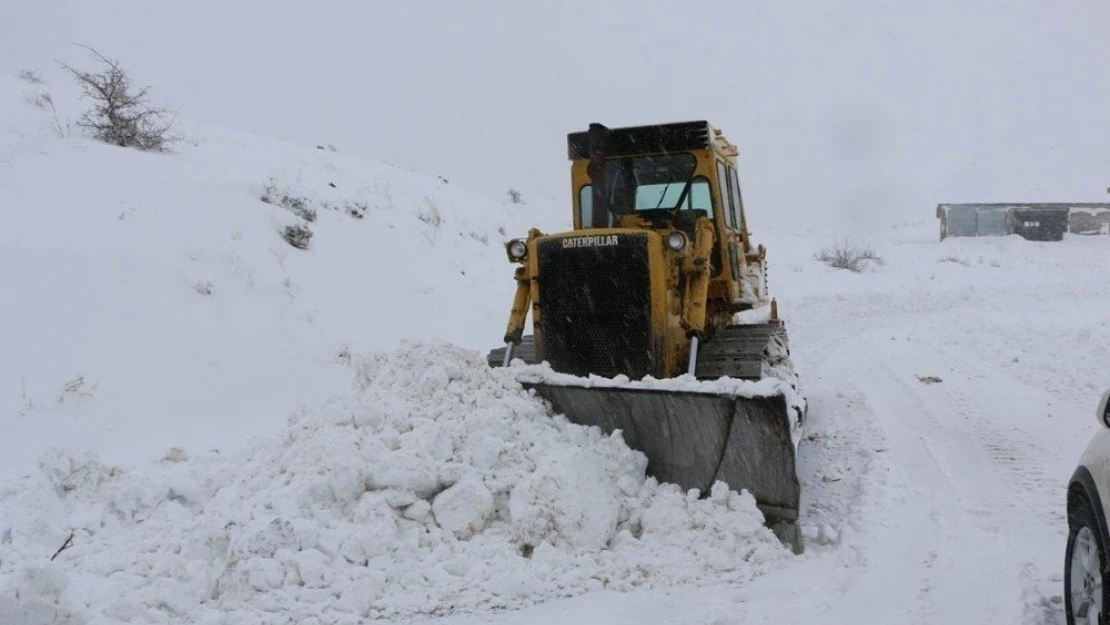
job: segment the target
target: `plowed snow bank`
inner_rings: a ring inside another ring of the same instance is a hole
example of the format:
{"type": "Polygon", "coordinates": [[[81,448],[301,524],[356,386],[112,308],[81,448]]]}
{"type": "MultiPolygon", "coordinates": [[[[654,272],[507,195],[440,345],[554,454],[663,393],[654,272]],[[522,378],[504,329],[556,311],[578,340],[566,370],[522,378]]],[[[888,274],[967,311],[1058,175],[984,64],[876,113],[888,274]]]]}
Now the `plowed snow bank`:
{"type": "Polygon", "coordinates": [[[56,450],[42,457],[40,474],[0,486],[0,535],[5,555],[0,563],[0,622],[195,623],[358,623],[361,618],[513,607],[601,588],[621,590],[696,582],[745,580],[791,556],[765,527],[751,497],[719,488],[705,501],[645,478],[644,456],[628,449],[619,437],[607,437],[552,416],[505,371],[488,369],[481,356],[446,345],[421,343],[366,358],[358,365],[359,390],[313,411],[295,415],[280,435],[261,440],[241,453],[189,456],[175,450],[160,464],[137,471],[115,470],[88,453],[56,450]],[[73,531],[73,545],[52,562],[48,559],[73,531]]]}

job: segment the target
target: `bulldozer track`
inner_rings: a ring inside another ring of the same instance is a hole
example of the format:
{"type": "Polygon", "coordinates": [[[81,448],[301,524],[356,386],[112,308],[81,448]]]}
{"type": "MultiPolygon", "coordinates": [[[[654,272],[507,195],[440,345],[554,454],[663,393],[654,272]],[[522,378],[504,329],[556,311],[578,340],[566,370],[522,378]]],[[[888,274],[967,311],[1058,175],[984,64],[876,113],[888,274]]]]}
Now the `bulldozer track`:
{"type": "MultiPolygon", "coordinates": [[[[723,377],[751,380],[758,380],[767,377],[779,377],[776,372],[785,365],[789,365],[789,354],[787,333],[781,322],[730,326],[720,329],[712,339],[704,344],[698,355],[696,373],[699,379],[715,379],[723,377]]],[[[787,376],[793,373],[791,366],[787,376]]]]}

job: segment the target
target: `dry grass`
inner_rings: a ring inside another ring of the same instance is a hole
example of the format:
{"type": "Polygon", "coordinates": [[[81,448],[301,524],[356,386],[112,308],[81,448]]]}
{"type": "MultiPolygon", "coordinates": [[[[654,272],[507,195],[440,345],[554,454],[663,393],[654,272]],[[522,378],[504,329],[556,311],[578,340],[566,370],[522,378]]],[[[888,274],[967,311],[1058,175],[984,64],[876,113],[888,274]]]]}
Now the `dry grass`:
{"type": "Polygon", "coordinates": [[[870,245],[856,245],[846,240],[839,243],[823,248],[815,255],[815,259],[831,267],[859,273],[866,269],[869,264],[882,264],[883,260],[870,245]]]}

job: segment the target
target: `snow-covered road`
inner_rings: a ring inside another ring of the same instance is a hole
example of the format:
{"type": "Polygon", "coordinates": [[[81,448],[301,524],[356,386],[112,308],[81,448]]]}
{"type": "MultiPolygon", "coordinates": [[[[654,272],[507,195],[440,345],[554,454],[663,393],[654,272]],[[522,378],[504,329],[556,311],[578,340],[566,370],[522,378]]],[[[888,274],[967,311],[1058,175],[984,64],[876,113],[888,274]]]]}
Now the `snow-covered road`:
{"type": "MultiPolygon", "coordinates": [[[[814,545],[812,561],[757,581],[748,592],[771,599],[778,587],[806,588],[807,601],[791,601],[794,591],[778,600],[754,601],[743,622],[760,623],[840,623],[1055,622],[1061,607],[1050,600],[1058,592],[1066,527],[1063,509],[1065,483],[1087,439],[1075,435],[1094,423],[1089,417],[1091,396],[1063,402],[1043,389],[1055,380],[1030,385],[980,345],[989,313],[958,308],[933,312],[893,311],[854,322],[799,323],[802,345],[817,345],[814,361],[814,421],[808,441],[807,490],[811,522],[833,509],[829,520],[832,549],[814,545]],[[822,488],[821,483],[849,480],[848,491],[822,488]],[[847,441],[834,450],[826,441],[835,437],[847,441]]],[[[1019,296],[1010,298],[1013,311],[1030,305],[1019,296]]],[[[869,304],[865,299],[848,305],[853,308],[869,304]]],[[[822,311],[837,318],[834,305],[822,311]]],[[[1008,337],[994,335],[1002,348],[1008,337]]],[[[1020,324],[1014,322],[1015,336],[1021,337],[1020,324]]],[[[998,313],[1016,321],[1015,314],[998,313]]]]}
{"type": "MultiPolygon", "coordinates": [[[[1049,249],[1040,270],[1023,269],[1037,263],[1026,242],[959,242],[952,243],[965,253],[986,253],[988,269],[945,265],[938,284],[931,267],[913,259],[921,250],[909,252],[899,275],[872,275],[869,282],[825,284],[825,293],[801,296],[790,309],[791,342],[812,408],[800,459],[808,552],[785,567],[740,586],[705,586],[662,593],[594,594],[493,618],[460,619],[451,623],[733,623],[778,625],[812,623],[978,623],[1063,624],[1062,577],[1066,524],[1063,499],[1067,481],[1096,423],[1092,413],[1110,364],[1106,310],[1110,310],[1110,291],[1096,288],[1082,269],[1098,260],[1082,256],[1096,250],[1049,249]]],[[[813,282],[803,275],[783,278],[787,289],[808,290],[813,282]]]]}

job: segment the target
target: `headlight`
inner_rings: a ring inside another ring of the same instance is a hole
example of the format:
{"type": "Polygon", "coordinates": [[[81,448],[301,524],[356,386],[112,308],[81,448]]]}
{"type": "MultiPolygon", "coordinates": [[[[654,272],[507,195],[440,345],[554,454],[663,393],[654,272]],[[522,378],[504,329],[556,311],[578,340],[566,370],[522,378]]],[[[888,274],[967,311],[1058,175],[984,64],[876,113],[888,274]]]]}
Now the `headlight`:
{"type": "Polygon", "coordinates": [[[667,236],[666,243],[667,247],[675,251],[681,251],[687,246],[687,238],[684,233],[676,231],[667,236]]]}
{"type": "Polygon", "coordinates": [[[527,244],[524,240],[517,239],[512,241],[508,244],[508,252],[511,259],[515,261],[522,260],[527,254],[528,249],[527,244]]]}

